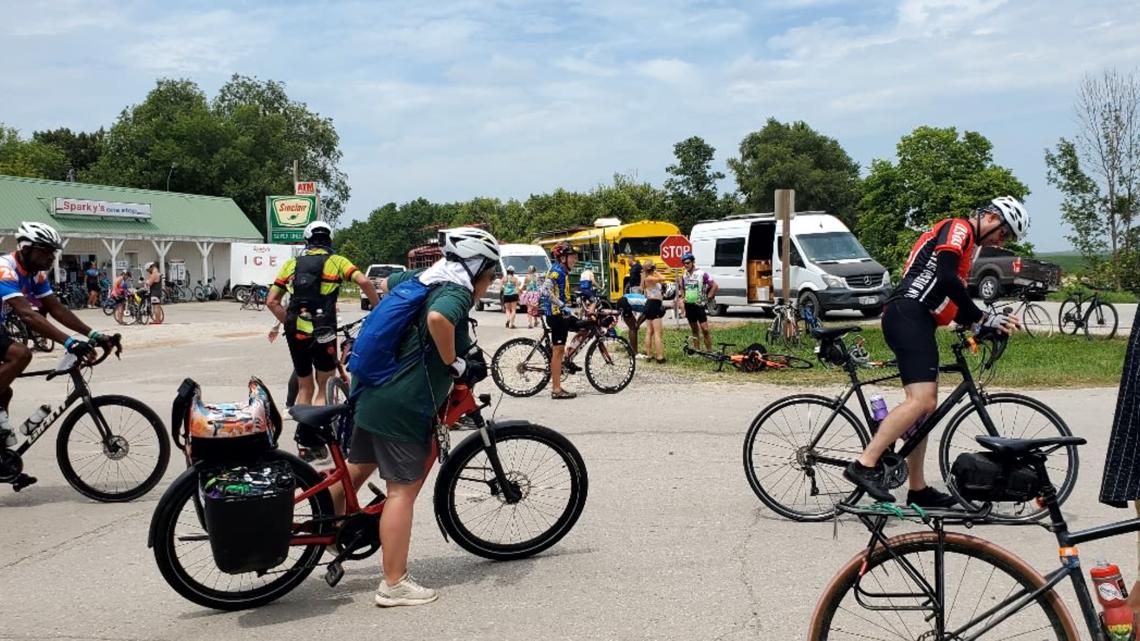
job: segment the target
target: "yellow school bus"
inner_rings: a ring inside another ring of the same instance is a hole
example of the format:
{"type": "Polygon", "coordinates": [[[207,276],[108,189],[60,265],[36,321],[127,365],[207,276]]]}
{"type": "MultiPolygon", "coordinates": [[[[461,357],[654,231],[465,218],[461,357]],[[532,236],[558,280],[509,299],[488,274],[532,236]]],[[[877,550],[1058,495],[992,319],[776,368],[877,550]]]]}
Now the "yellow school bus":
{"type": "Polygon", "coordinates": [[[667,236],[681,234],[680,229],[672,223],[649,220],[623,224],[616,218],[602,218],[595,221],[593,225],[541,233],[534,241],[549,253],[553,246],[562,241],[569,241],[578,251],[578,262],[570,277],[572,287],[577,287],[578,277],[582,270],[588,268],[594,272],[595,287],[612,301],[616,301],[623,295],[632,261],[652,260],[668,283],[674,282],[679,271],[667,267],[660,257],[660,245],[667,236]]]}

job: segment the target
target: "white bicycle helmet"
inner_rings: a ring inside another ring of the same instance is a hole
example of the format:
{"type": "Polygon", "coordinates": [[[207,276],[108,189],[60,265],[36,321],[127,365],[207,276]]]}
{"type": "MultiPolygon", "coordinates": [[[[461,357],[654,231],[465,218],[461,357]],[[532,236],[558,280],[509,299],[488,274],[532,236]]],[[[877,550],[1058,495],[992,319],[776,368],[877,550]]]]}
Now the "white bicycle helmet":
{"type": "Polygon", "coordinates": [[[16,233],[17,243],[25,242],[43,247],[48,247],[54,250],[59,250],[63,248],[63,243],[62,239],[56,230],[52,227],[43,223],[31,221],[22,222],[16,233]]]}
{"type": "Polygon", "coordinates": [[[314,235],[326,235],[331,238],[332,234],[332,228],[327,223],[318,220],[311,223],[306,227],[303,233],[303,236],[306,241],[311,240],[314,235]]]}
{"type": "Polygon", "coordinates": [[[439,231],[439,245],[445,258],[449,260],[462,262],[466,266],[468,261],[475,259],[481,259],[480,268],[473,271],[472,276],[484,270],[490,264],[497,264],[500,258],[499,244],[493,235],[482,229],[471,227],[450,228],[439,231]]]}
{"type": "Polygon", "coordinates": [[[1024,239],[1027,234],[1030,224],[1029,214],[1023,204],[1015,198],[1007,195],[993,199],[985,209],[999,214],[1007,225],[1016,239],[1024,239]]]}

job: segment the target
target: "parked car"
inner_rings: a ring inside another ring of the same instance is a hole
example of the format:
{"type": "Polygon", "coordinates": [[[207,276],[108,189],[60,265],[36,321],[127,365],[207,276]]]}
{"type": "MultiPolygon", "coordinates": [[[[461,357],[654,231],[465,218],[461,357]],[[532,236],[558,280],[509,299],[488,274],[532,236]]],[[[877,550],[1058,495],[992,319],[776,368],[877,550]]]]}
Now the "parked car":
{"type": "Polygon", "coordinates": [[[1043,284],[1048,291],[1056,291],[1061,285],[1061,269],[1059,265],[1030,258],[1022,257],[1011,251],[1003,248],[983,246],[974,260],[969,277],[969,286],[980,297],[987,300],[993,300],[1016,288],[1031,285],[1036,282],[1043,284]]]}
{"type": "MultiPolygon", "coordinates": [[[[402,272],[406,270],[404,266],[396,264],[373,264],[368,267],[366,275],[375,287],[379,288],[380,281],[392,274],[402,272]]],[[[362,290],[360,297],[361,309],[367,311],[370,309],[370,303],[362,290]]]]}

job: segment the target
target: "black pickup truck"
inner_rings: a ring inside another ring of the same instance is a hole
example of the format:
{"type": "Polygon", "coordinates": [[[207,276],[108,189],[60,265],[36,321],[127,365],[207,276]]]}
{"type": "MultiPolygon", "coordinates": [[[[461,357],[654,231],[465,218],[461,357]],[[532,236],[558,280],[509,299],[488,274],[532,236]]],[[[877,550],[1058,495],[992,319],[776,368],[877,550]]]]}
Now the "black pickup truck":
{"type": "Polygon", "coordinates": [[[969,278],[969,287],[984,299],[994,299],[1015,288],[1040,283],[1049,291],[1055,291],[1060,288],[1061,276],[1061,269],[1059,265],[1017,255],[1013,252],[1003,248],[982,246],[973,263],[969,278]]]}

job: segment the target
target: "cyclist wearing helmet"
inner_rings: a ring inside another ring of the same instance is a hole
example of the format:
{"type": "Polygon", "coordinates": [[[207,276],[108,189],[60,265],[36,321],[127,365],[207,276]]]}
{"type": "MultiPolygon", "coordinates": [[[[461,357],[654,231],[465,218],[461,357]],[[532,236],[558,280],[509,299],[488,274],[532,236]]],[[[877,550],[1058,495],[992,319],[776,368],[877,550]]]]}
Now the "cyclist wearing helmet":
{"type": "Polygon", "coordinates": [[[683,314],[690,325],[693,347],[699,349],[702,334],[706,351],[712,351],[712,339],[707,317],[707,302],[715,296],[719,287],[709,274],[695,266],[695,256],[691,253],[686,253],[682,258],[684,272],[680,278],[679,297],[673,302],[676,307],[682,295],[684,300],[683,314]]]}
{"type": "MultiPolygon", "coordinates": [[[[978,245],[998,246],[1008,240],[1024,239],[1029,227],[1029,216],[1023,205],[1013,197],[1003,196],[992,200],[968,219],[949,218],[938,223],[917,240],[906,263],[901,281],[886,303],[881,323],[887,344],[896,355],[906,398],[888,414],[862,455],[845,470],[845,477],[880,502],[896,500],[883,485],[883,473],[879,460],[883,453],[912,426],[934,411],[937,404],[938,349],[935,334],[937,328],[956,320],[957,324],[983,326],[1008,334],[1019,325],[1016,317],[999,313],[985,313],[975,305],[968,293],[966,282],[978,245]]],[[[927,485],[923,469],[926,444],[924,440],[908,457],[909,489],[906,502],[926,507],[948,507],[957,503],[951,496],[927,485]]]]}
{"type": "Polygon", "coordinates": [[[576,250],[568,242],[564,241],[554,246],[551,251],[554,262],[541,288],[542,305],[551,334],[552,353],[551,360],[552,399],[574,399],[577,395],[562,388],[562,365],[566,342],[569,332],[577,328],[576,318],[569,312],[570,290],[568,277],[577,260],[576,250]]]}
{"type": "Polygon", "coordinates": [[[374,307],[378,301],[376,290],[369,279],[348,259],[333,252],[331,227],[323,221],[313,221],[304,230],[305,248],[300,255],[286,261],[271,288],[265,305],[283,326],[294,369],[298,379],[297,404],[325,404],[324,391],[328,378],[336,371],[336,304],[341,283],[351,281],[358,285],[374,307]],[[291,295],[288,308],[283,305],[283,297],[287,292],[291,295]]]}
{"type": "MultiPolygon", "coordinates": [[[[437,591],[419,585],[407,572],[414,504],[435,455],[434,416],[447,399],[453,380],[472,385],[487,376],[487,366],[479,350],[470,353],[473,345],[468,320],[473,303],[485,294],[494,279],[500,251],[496,238],[479,228],[457,228],[440,231],[440,244],[444,257],[425,270],[406,271],[391,275],[380,285],[385,292],[414,277],[431,288],[415,320],[410,323],[399,348],[397,361],[401,366],[393,377],[379,386],[356,389],[360,382],[355,380],[353,394],[357,396],[354,418],[355,428],[349,451],[349,472],[355,487],[359,488],[376,469],[387,484],[386,504],[379,524],[383,558],[383,576],[374,599],[379,606],[418,605],[436,600],[437,591]]],[[[333,495],[338,511],[343,512],[343,496],[334,486],[333,495]]],[[[356,342],[355,350],[368,350],[364,335],[356,342]]]]}
{"type": "MultiPolygon", "coordinates": [[[[81,356],[90,352],[92,343],[110,348],[111,339],[86,325],[66,306],[59,302],[50,285],[46,271],[54,264],[56,252],[63,248],[62,239],[53,227],[39,222],[23,222],[17,230],[17,251],[0,256],[0,295],[6,310],[0,312],[0,327],[6,314],[15,313],[32,332],[61,343],[70,352],[81,356]],[[48,315],[67,328],[81,334],[87,338],[77,338],[64,333],[48,320],[48,315]]],[[[31,350],[5,333],[0,331],[0,418],[0,448],[15,446],[16,437],[7,413],[13,394],[11,386],[16,377],[25,370],[32,358],[31,350]]],[[[28,484],[36,480],[26,475],[23,480],[28,484]]]]}

